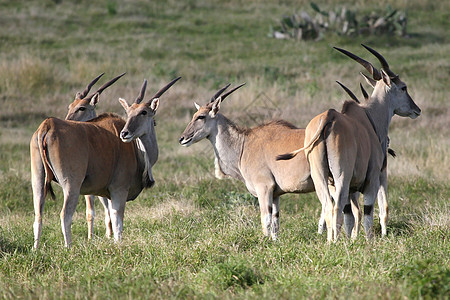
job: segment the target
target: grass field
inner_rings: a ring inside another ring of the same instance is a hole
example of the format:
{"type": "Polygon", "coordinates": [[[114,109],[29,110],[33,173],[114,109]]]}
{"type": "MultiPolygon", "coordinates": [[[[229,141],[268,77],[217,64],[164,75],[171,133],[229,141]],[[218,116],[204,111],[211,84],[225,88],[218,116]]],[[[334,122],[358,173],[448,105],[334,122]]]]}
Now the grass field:
{"type": "MultiPolygon", "coordinates": [[[[310,9],[308,1],[191,1],[126,1],[46,1],[0,1],[0,210],[0,297],[8,299],[101,298],[366,298],[449,298],[450,292],[450,120],[448,99],[450,75],[450,3],[446,1],[380,1],[370,4],[357,0],[348,4],[361,12],[383,10],[388,4],[408,12],[408,38],[377,36],[350,37],[330,35],[318,42],[302,42],[268,38],[269,27],[277,23],[282,15],[310,9]],[[389,190],[390,216],[387,238],[381,238],[379,222],[375,217],[376,239],[367,242],[362,234],[354,243],[342,238],[338,243],[327,245],[325,236],[316,234],[320,205],[315,194],[286,195],[281,198],[281,232],[277,243],[264,238],[260,227],[258,201],[249,195],[241,182],[231,179],[215,180],[212,148],[207,140],[183,149],[177,141],[194,111],[193,100],[204,104],[217,89],[227,83],[247,82],[246,86],[222,103],[221,112],[240,125],[251,126],[272,118],[283,118],[303,128],[314,115],[330,108],[339,109],[346,96],[334,81],[339,80],[357,92],[362,67],[332,49],[337,45],[376,63],[359,43],[366,43],[382,53],[408,86],[409,92],[424,113],[416,120],[394,117],[390,129],[391,146],[399,156],[389,160],[389,190]],[[54,184],[58,200],[46,199],[41,249],[33,251],[33,208],[30,181],[29,139],[40,123],[48,116],[64,118],[68,105],[92,78],[105,71],[105,80],[125,71],[127,75],[101,95],[98,111],[125,114],[117,99],[134,100],[145,77],[149,80],[148,95],[178,75],[184,77],[161,100],[156,120],[160,157],[153,170],[157,185],[127,204],[124,225],[124,241],[118,245],[104,237],[103,209],[96,203],[95,239],[88,242],[83,200],[79,203],[72,227],[73,248],[64,249],[59,217],[62,201],[62,190],[54,184]]],[[[330,0],[319,3],[323,9],[339,6],[338,1],[330,0]]]]}

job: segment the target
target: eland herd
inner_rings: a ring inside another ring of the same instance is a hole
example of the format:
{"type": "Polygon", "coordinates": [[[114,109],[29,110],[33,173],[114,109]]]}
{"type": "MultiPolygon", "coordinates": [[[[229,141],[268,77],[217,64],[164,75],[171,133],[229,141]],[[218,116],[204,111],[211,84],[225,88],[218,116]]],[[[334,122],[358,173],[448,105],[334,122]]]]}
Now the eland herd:
{"type": "MultiPolygon", "coordinates": [[[[384,57],[368,46],[363,45],[381,64],[380,71],[367,61],[343,49],[334,47],[363,66],[371,76],[360,73],[373,88],[371,96],[361,87],[365,101],[361,102],[349,89],[339,82],[352,99],[345,102],[340,112],[330,109],[313,117],[304,130],[282,120],[274,120],[253,128],[240,127],[218,111],[226,97],[244,85],[239,85],[225,93],[230,84],[222,88],[204,105],[195,104],[196,111],[179,140],[180,145],[187,147],[206,138],[211,142],[215,155],[215,174],[217,178],[229,176],[242,181],[250,193],[258,199],[263,233],[275,240],[279,233],[279,206],[280,196],[287,193],[309,193],[315,190],[322,206],[318,229],[320,234],[326,229],[328,242],[337,241],[343,224],[347,235],[353,239],[358,235],[361,213],[358,201],[361,192],[364,196],[363,221],[366,238],[373,238],[373,209],[376,197],[378,201],[382,236],[386,235],[388,214],[387,191],[387,154],[396,155],[389,147],[388,129],[393,115],[415,119],[422,113],[408,93],[406,85],[390,68],[384,57]]],[[[42,216],[45,199],[48,193],[54,198],[51,182],[56,182],[63,188],[64,202],[60,217],[66,247],[70,247],[72,218],[80,195],[85,195],[88,238],[93,238],[94,196],[98,196],[104,207],[107,238],[113,236],[118,243],[122,237],[125,202],[135,199],[143,189],[155,185],[152,169],[159,157],[154,118],[162,95],[182,77],[175,78],[151,97],[144,101],[147,84],[145,79],[137,98],[131,105],[124,99],[118,98],[126,113],[126,120],[112,113],[96,114],[96,105],[102,92],[122,77],[124,73],[109,81],[88,97],[90,90],[104,74],[97,76],[83,91],[76,94],[75,99],[69,106],[66,119],[48,118],[41,123],[30,141],[31,175],[35,215],[34,226],[34,248],[38,248],[42,230],[42,216]]]]}

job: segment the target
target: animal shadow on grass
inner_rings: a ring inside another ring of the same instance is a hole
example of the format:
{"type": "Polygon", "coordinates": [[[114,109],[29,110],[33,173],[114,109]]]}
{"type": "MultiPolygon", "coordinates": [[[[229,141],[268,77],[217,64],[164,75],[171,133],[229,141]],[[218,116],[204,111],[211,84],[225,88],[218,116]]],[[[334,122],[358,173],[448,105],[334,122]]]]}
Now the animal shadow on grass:
{"type": "Polygon", "coordinates": [[[6,240],[5,237],[0,236],[0,255],[1,255],[5,253],[12,254],[18,252],[22,254],[30,253],[29,252],[29,248],[22,245],[17,244],[17,243],[6,240]]]}
{"type": "MultiPolygon", "coordinates": [[[[407,220],[393,220],[388,222],[387,234],[391,236],[399,237],[413,234],[414,230],[411,221],[407,220]]],[[[381,226],[379,226],[378,225],[376,234],[382,235],[381,234],[381,226]]]]}

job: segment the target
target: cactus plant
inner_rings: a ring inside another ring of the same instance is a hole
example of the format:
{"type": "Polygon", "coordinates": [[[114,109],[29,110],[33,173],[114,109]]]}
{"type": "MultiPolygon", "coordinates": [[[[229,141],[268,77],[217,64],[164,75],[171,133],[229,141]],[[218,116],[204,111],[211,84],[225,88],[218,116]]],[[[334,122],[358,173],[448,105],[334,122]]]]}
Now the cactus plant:
{"type": "Polygon", "coordinates": [[[400,36],[406,36],[407,17],[405,12],[394,9],[389,5],[384,13],[375,12],[357,17],[359,15],[355,10],[351,10],[343,7],[328,11],[322,11],[316,3],[310,2],[311,8],[317,13],[314,17],[302,10],[299,15],[295,13],[291,16],[283,16],[280,21],[280,25],[270,28],[269,36],[280,39],[315,40],[323,38],[326,32],[334,32],[340,35],[347,35],[351,36],[360,35],[369,35],[392,34],[400,36]]]}

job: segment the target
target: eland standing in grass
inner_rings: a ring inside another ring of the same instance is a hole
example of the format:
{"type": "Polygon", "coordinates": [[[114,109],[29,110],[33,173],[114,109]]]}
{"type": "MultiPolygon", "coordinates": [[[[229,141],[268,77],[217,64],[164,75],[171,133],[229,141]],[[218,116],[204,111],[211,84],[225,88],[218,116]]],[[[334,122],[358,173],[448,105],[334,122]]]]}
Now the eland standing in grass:
{"type": "MultiPolygon", "coordinates": [[[[73,102],[69,105],[67,114],[65,120],[82,121],[82,122],[91,120],[97,117],[96,110],[96,106],[100,98],[100,94],[124,75],[125,75],[125,72],[102,85],[96,92],[89,96],[88,94],[93,85],[105,74],[102,73],[89,83],[85,90],[77,93],[73,102]]],[[[88,226],[88,239],[91,239],[93,235],[95,213],[94,208],[94,195],[85,195],[86,207],[86,218],[88,226]]],[[[109,215],[108,204],[108,199],[100,196],[98,198],[104,207],[105,215],[106,236],[109,238],[112,233],[112,226],[111,219],[109,215]]]]}
{"type": "Polygon", "coordinates": [[[66,248],[71,246],[71,229],[72,217],[78,202],[79,195],[96,195],[108,198],[108,207],[115,241],[120,241],[122,236],[124,211],[126,201],[135,199],[144,188],[151,187],[154,183],[152,168],[158,157],[158,150],[153,118],[159,105],[159,97],[180,78],[176,78],[159,91],[150,99],[143,102],[146,85],[145,80],[139,96],[130,107],[123,98],[119,100],[127,113],[127,121],[112,114],[104,114],[88,122],[65,121],[54,118],[46,119],[39,127],[32,137],[30,144],[32,183],[35,216],[34,227],[34,247],[37,248],[42,230],[42,215],[46,195],[49,191],[54,196],[51,187],[52,179],[61,185],[64,195],[64,202],[61,214],[61,223],[66,248]]]}
{"type": "MultiPolygon", "coordinates": [[[[380,187],[378,191],[378,195],[377,200],[378,200],[379,212],[380,223],[382,232],[382,236],[386,236],[387,232],[388,205],[387,200],[387,156],[385,156],[382,169],[382,173],[380,179],[380,187]]],[[[352,233],[351,235],[354,240],[357,237],[359,229],[359,223],[358,223],[360,214],[358,202],[360,192],[354,192],[351,197],[352,202],[351,205],[352,210],[357,210],[350,214],[349,212],[348,203],[344,208],[344,224],[347,234],[352,233]],[[357,219],[355,223],[355,215],[357,219]]],[[[360,103],[359,99],[357,98],[353,92],[344,85],[338,81],[336,81],[348,94],[356,103],[360,103]]],[[[370,99],[369,95],[364,88],[360,82],[361,91],[366,102],[370,99]]],[[[396,158],[396,152],[392,149],[388,147],[387,151],[392,157],[396,158]]],[[[387,146],[389,146],[389,136],[387,139],[387,146]]]]}
{"type": "Polygon", "coordinates": [[[227,175],[240,180],[244,183],[251,194],[258,198],[260,208],[262,228],[265,235],[276,239],[279,231],[279,197],[286,193],[306,193],[314,191],[314,185],[311,178],[308,164],[304,156],[299,155],[292,161],[275,161],[276,155],[290,149],[295,149],[298,142],[304,140],[305,130],[297,128],[284,120],[274,121],[252,128],[241,128],[219,112],[222,101],[230,94],[242,85],[237,87],[222,95],[225,90],[229,85],[219,90],[205,106],[201,106],[195,103],[196,111],[179,140],[181,146],[189,146],[205,138],[209,140],[213,146],[215,155],[215,177],[222,178],[227,175]]]}
{"type": "Polygon", "coordinates": [[[284,155],[280,155],[277,159],[291,159],[300,153],[306,156],[311,168],[311,174],[318,197],[326,209],[325,218],[327,226],[328,241],[337,240],[343,220],[342,213],[351,193],[362,192],[364,196],[364,228],[368,239],[373,236],[372,228],[373,224],[373,207],[375,199],[383,182],[387,177],[383,175],[383,165],[386,159],[388,139],[388,128],[394,114],[415,119],[420,115],[421,111],[408,94],[406,84],[394,73],[390,69],[386,61],[381,55],[371,48],[363,46],[378,58],[383,68],[379,71],[370,63],[345,50],[336,48],[361,64],[368,70],[372,77],[365,76],[374,87],[374,91],[368,100],[363,104],[359,104],[352,101],[345,102],[340,113],[331,109],[317,116],[311,120],[306,129],[306,135],[303,148],[284,155]],[[333,186],[334,192],[329,190],[329,183],[333,186]],[[334,204],[332,199],[333,192],[334,204]]]}

